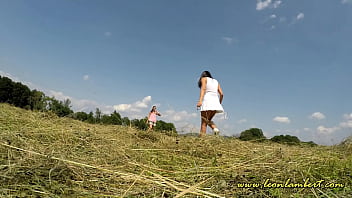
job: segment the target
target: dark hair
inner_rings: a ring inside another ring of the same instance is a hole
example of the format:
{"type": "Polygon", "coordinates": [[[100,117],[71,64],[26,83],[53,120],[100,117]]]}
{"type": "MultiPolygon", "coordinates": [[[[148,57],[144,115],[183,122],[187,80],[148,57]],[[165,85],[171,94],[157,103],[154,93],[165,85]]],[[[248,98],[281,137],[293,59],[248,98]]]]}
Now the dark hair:
{"type": "Polygon", "coordinates": [[[154,105],[151,110],[150,112],[153,112],[154,106],[156,109],[156,106],[154,105]]]}
{"type": "Polygon", "coordinates": [[[208,77],[213,78],[209,71],[203,71],[199,79],[198,83],[198,87],[201,88],[202,85],[201,80],[203,77],[208,77]]]}

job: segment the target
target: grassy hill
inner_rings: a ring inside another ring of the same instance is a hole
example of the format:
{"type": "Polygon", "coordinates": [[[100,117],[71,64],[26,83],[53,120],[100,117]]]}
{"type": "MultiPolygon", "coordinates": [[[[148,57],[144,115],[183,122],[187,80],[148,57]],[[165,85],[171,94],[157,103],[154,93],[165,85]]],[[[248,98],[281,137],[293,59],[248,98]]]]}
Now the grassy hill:
{"type": "Polygon", "coordinates": [[[150,133],[123,126],[109,126],[89,124],[67,118],[60,118],[53,114],[23,110],[6,104],[0,104],[0,197],[347,197],[352,196],[352,145],[350,141],[337,146],[290,146],[266,142],[262,143],[246,142],[237,139],[209,136],[202,138],[187,136],[173,137],[154,132],[150,133]]]}

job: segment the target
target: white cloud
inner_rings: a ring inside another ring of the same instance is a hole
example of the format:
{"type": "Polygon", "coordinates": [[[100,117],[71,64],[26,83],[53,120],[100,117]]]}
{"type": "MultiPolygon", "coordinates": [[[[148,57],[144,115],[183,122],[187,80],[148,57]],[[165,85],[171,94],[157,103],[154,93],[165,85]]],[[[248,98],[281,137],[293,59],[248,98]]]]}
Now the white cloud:
{"type": "Polygon", "coordinates": [[[108,31],[103,34],[107,37],[109,37],[113,34],[112,33],[108,31]]]}
{"type": "Polygon", "coordinates": [[[279,1],[276,1],[273,3],[273,7],[276,8],[280,7],[278,6],[283,2],[281,0],[277,0],[279,1]]]}
{"type": "Polygon", "coordinates": [[[11,74],[0,70],[0,76],[7,77],[11,79],[12,81],[16,82],[20,82],[25,85],[27,85],[30,89],[43,90],[40,87],[40,86],[34,84],[34,83],[26,81],[20,80],[21,79],[17,77],[12,75],[11,74]]]}
{"type": "Polygon", "coordinates": [[[137,101],[135,104],[136,107],[139,108],[146,108],[150,105],[148,105],[151,101],[152,97],[151,99],[151,96],[147,96],[141,101],[137,101]]]}
{"type": "Polygon", "coordinates": [[[319,112],[317,112],[313,113],[310,117],[312,119],[321,120],[326,118],[326,117],[323,113],[319,112]]]}
{"type": "Polygon", "coordinates": [[[270,5],[272,1],[271,0],[267,0],[261,1],[262,0],[257,0],[256,9],[257,10],[262,10],[268,7],[270,6],[268,5],[270,5]]]}
{"type": "Polygon", "coordinates": [[[344,4],[352,4],[352,0],[342,0],[341,3],[344,4]]]}
{"type": "Polygon", "coordinates": [[[114,105],[113,108],[118,111],[121,112],[141,112],[141,111],[149,106],[150,106],[150,101],[151,103],[152,98],[151,96],[147,96],[143,98],[142,101],[136,101],[135,103],[131,104],[122,104],[114,105]]]}
{"type": "Polygon", "coordinates": [[[341,121],[340,126],[344,128],[352,128],[352,120],[348,120],[344,122],[342,122],[341,121]]]}
{"type": "Polygon", "coordinates": [[[229,118],[228,113],[226,112],[222,112],[224,113],[218,113],[215,115],[213,120],[217,122],[217,121],[228,120],[229,118]]]}
{"type": "Polygon", "coordinates": [[[281,123],[286,123],[286,124],[290,123],[290,119],[287,117],[282,117],[278,116],[274,118],[273,117],[273,121],[281,123]]]}
{"type": "Polygon", "coordinates": [[[117,105],[114,105],[114,108],[115,110],[123,112],[128,110],[133,106],[130,104],[121,104],[117,105]]]}
{"type": "Polygon", "coordinates": [[[274,19],[278,17],[274,14],[272,14],[272,16],[271,14],[269,18],[274,19]]]}
{"type": "Polygon", "coordinates": [[[164,112],[163,117],[164,117],[169,120],[173,122],[188,121],[190,119],[195,118],[199,115],[196,113],[190,113],[184,110],[182,111],[168,110],[164,112]]]}
{"type": "MultiPolygon", "coordinates": [[[[177,130],[182,133],[184,132],[189,133],[189,132],[194,133],[199,133],[200,125],[200,113],[198,112],[191,112],[183,110],[179,111],[175,111],[174,109],[169,108],[168,110],[161,112],[159,112],[163,115],[159,118],[167,122],[171,122],[174,123],[177,130]]],[[[213,120],[220,130],[222,135],[231,135],[232,132],[233,134],[233,126],[229,125],[227,125],[225,120],[224,119],[222,114],[217,114],[213,119],[213,120]]],[[[209,133],[211,130],[208,126],[207,129],[209,133]]]]}
{"type": "Polygon", "coordinates": [[[299,13],[296,17],[297,20],[301,20],[305,17],[304,13],[299,13]]]}
{"type": "Polygon", "coordinates": [[[257,0],[256,9],[257,10],[263,10],[267,8],[273,8],[275,9],[279,7],[282,2],[281,0],[274,1],[270,0],[257,0]]]}
{"type": "Polygon", "coordinates": [[[344,120],[337,126],[331,127],[319,126],[317,127],[317,131],[320,135],[321,134],[327,135],[335,133],[337,131],[343,130],[348,128],[352,128],[352,113],[350,114],[346,114],[342,117],[344,117],[344,120]]]}
{"type": "Polygon", "coordinates": [[[253,124],[252,125],[251,124],[249,128],[258,128],[257,125],[253,124]]]}
{"type": "Polygon", "coordinates": [[[304,13],[300,12],[302,13],[300,13],[296,16],[293,18],[292,17],[292,22],[288,25],[293,25],[297,23],[299,21],[303,20],[305,16],[304,13]]]}
{"type": "Polygon", "coordinates": [[[170,109],[163,112],[160,112],[162,116],[161,117],[160,119],[165,120],[163,121],[174,123],[177,130],[181,132],[181,133],[185,132],[186,133],[198,133],[199,131],[199,125],[200,121],[198,113],[194,113],[188,112],[184,110],[180,111],[176,111],[172,109],[170,109]]]}
{"type": "Polygon", "coordinates": [[[65,101],[63,100],[69,99],[71,102],[72,109],[75,111],[85,111],[83,112],[95,111],[96,108],[98,108],[105,114],[109,114],[114,110],[113,106],[109,105],[104,105],[92,100],[83,99],[79,99],[65,95],[64,93],[59,91],[50,90],[48,91],[44,91],[46,95],[53,97],[58,100],[61,101],[65,101]]]}
{"type": "Polygon", "coordinates": [[[238,124],[242,124],[247,122],[247,119],[242,119],[237,121],[238,124]]]}
{"type": "Polygon", "coordinates": [[[89,80],[89,75],[84,75],[83,78],[83,80],[86,80],[84,81],[89,80]]]}
{"type": "Polygon", "coordinates": [[[63,100],[70,99],[71,101],[72,97],[67,96],[63,94],[63,92],[51,90],[49,90],[48,93],[48,95],[52,96],[59,100],[63,100]]]}
{"type": "Polygon", "coordinates": [[[296,136],[300,134],[300,130],[296,129],[297,130],[289,129],[278,129],[274,131],[277,133],[287,135],[296,135],[296,136]]]}
{"type": "Polygon", "coordinates": [[[8,73],[0,70],[0,76],[5,77],[7,77],[16,82],[20,82],[19,78],[16,77],[11,75],[11,74],[8,73]]]}
{"type": "Polygon", "coordinates": [[[344,121],[340,123],[340,126],[343,128],[352,128],[352,113],[348,114],[346,114],[342,117],[344,117],[344,121]]]}
{"type": "Polygon", "coordinates": [[[309,128],[304,128],[303,130],[307,132],[311,131],[311,129],[309,128]]]}
{"type": "Polygon", "coordinates": [[[344,114],[343,118],[344,116],[344,119],[351,120],[352,120],[352,113],[348,114],[344,114]]]}
{"type": "Polygon", "coordinates": [[[175,126],[178,132],[185,133],[199,133],[199,125],[197,125],[187,122],[179,122],[181,123],[177,123],[175,126]]]}
{"type": "Polygon", "coordinates": [[[235,42],[237,42],[237,40],[233,38],[229,37],[222,37],[222,40],[226,42],[226,43],[230,45],[231,44],[235,42]]]}
{"type": "Polygon", "coordinates": [[[317,128],[317,132],[321,134],[331,134],[335,132],[341,128],[337,127],[333,127],[329,128],[322,126],[318,126],[317,128]]]}

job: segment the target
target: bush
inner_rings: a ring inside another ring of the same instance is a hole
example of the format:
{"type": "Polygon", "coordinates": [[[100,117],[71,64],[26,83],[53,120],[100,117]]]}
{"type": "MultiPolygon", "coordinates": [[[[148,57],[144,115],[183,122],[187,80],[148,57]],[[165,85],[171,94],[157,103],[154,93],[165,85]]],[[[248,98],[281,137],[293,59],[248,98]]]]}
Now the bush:
{"type": "Polygon", "coordinates": [[[261,129],[257,128],[253,128],[246,130],[242,132],[241,133],[239,139],[244,141],[257,140],[265,140],[266,138],[263,133],[261,129]]]}
{"type": "Polygon", "coordinates": [[[296,136],[284,135],[281,135],[277,136],[273,136],[275,137],[271,138],[271,142],[272,141],[279,143],[295,144],[299,144],[301,142],[296,136]]]}

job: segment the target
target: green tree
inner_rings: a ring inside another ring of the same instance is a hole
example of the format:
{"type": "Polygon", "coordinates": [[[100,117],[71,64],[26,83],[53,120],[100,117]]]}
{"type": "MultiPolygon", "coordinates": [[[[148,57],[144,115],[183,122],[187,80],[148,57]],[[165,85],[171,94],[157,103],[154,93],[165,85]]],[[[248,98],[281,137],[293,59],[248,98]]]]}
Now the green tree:
{"type": "Polygon", "coordinates": [[[110,116],[111,118],[111,124],[116,125],[122,125],[122,119],[120,114],[115,110],[110,116]]]}
{"type": "Polygon", "coordinates": [[[312,141],[308,141],[310,142],[302,142],[310,146],[317,146],[317,144],[312,141]]]}
{"type": "Polygon", "coordinates": [[[253,140],[265,140],[266,138],[263,133],[261,129],[257,128],[253,128],[246,130],[242,132],[241,133],[239,139],[246,141],[253,140]]]}
{"type": "Polygon", "coordinates": [[[30,108],[30,102],[29,104],[30,98],[30,90],[27,86],[22,84],[18,82],[14,82],[9,78],[0,76],[0,102],[4,102],[12,104],[18,107],[25,108],[30,108]]]}
{"type": "Polygon", "coordinates": [[[13,84],[12,80],[6,77],[1,77],[0,75],[0,102],[11,103],[12,105],[12,96],[13,84]]]}
{"type": "Polygon", "coordinates": [[[30,90],[27,86],[22,84],[18,82],[14,83],[13,82],[13,87],[11,97],[12,97],[10,101],[12,101],[9,103],[13,104],[18,107],[25,108],[23,107],[30,108],[30,102],[29,104],[30,98],[30,90]]]}
{"type": "Polygon", "coordinates": [[[112,123],[111,117],[108,115],[102,115],[100,118],[100,123],[108,125],[111,125],[112,123]]]}
{"type": "Polygon", "coordinates": [[[89,123],[93,123],[91,124],[96,123],[92,110],[87,116],[87,122],[89,123]]]}
{"type": "Polygon", "coordinates": [[[76,112],[75,114],[74,112],[73,118],[81,121],[85,121],[88,120],[88,114],[84,112],[76,112]]]}
{"type": "Polygon", "coordinates": [[[38,91],[34,89],[34,90],[31,91],[30,98],[30,105],[32,110],[38,110],[42,111],[45,110],[45,102],[44,104],[45,97],[44,93],[40,91],[38,91]]]}
{"type": "Polygon", "coordinates": [[[155,127],[155,130],[162,131],[176,131],[176,129],[173,123],[168,123],[162,120],[158,120],[160,121],[157,121],[157,123],[155,127]]]}
{"type": "Polygon", "coordinates": [[[95,121],[96,123],[100,123],[102,114],[101,110],[98,108],[96,108],[95,117],[95,121]]]}
{"type": "Polygon", "coordinates": [[[69,115],[73,113],[69,106],[70,102],[69,99],[65,100],[65,102],[59,101],[57,100],[53,97],[49,98],[47,98],[48,109],[56,114],[60,117],[68,116],[69,115]]]}
{"type": "Polygon", "coordinates": [[[144,119],[135,119],[131,120],[131,125],[141,130],[145,130],[149,127],[148,126],[146,122],[146,118],[144,119]]]}
{"type": "Polygon", "coordinates": [[[130,126],[131,122],[128,117],[123,117],[122,120],[122,125],[125,126],[130,126]]]}
{"type": "Polygon", "coordinates": [[[72,107],[71,104],[71,100],[67,98],[67,99],[64,100],[62,104],[63,106],[67,108],[71,108],[72,107]]]}
{"type": "Polygon", "coordinates": [[[157,121],[155,128],[155,130],[165,134],[173,136],[177,135],[177,132],[175,127],[173,123],[168,123],[162,120],[158,120],[160,121],[157,121]]]}
{"type": "Polygon", "coordinates": [[[271,138],[271,142],[272,141],[279,143],[294,144],[299,144],[301,142],[296,136],[286,135],[277,135],[279,136],[275,136],[271,138]]]}

